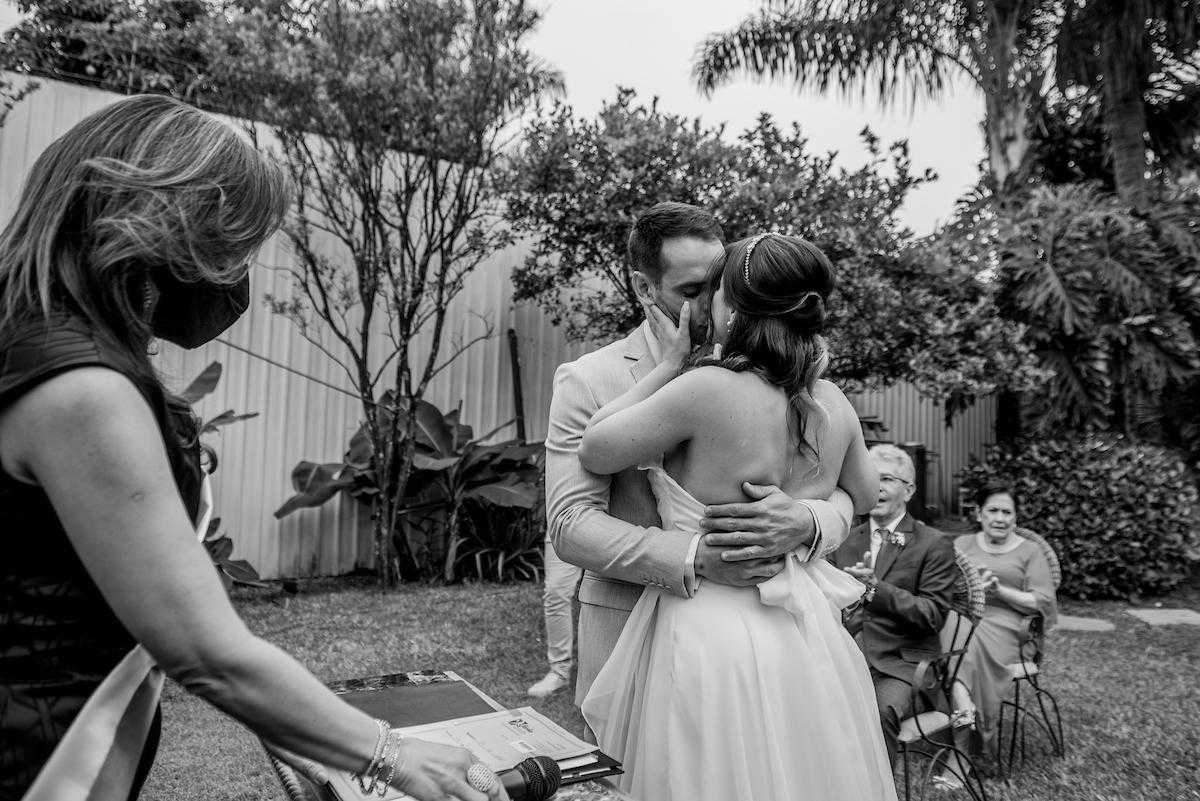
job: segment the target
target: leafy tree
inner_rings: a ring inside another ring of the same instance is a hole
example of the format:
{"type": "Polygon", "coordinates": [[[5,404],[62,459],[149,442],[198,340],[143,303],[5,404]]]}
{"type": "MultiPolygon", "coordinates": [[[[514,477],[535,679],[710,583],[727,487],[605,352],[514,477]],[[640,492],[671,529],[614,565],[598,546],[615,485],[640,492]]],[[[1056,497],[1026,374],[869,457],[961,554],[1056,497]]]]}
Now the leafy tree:
{"type": "Polygon", "coordinates": [[[997,320],[989,286],[949,257],[948,248],[915,237],[897,221],[897,213],[909,191],[934,177],[913,171],[904,142],[885,148],[871,132],[862,132],[872,159],[854,171],[836,166],[833,154],[813,154],[797,125],[783,131],[766,115],[734,141],[725,141],[721,130],[639,103],[631,90],[622,90],[593,120],[581,119],[563,105],[528,125],[524,145],[512,162],[507,176],[509,221],[531,246],[531,253],[514,274],[517,299],[535,299],[577,340],[608,340],[636,324],[641,318],[623,245],[633,218],[647,207],[667,199],[703,205],[717,214],[729,241],[762,230],[805,236],[822,248],[837,264],[839,288],[832,304],[833,377],[855,386],[911,380],[930,397],[948,401],[949,412],[1003,386],[1030,387],[1043,380],[1022,337],[1023,326],[997,320]]]}
{"type": "Polygon", "coordinates": [[[614,101],[604,103],[595,120],[577,117],[569,105],[559,103],[527,126],[519,154],[508,163],[505,178],[507,221],[531,248],[523,264],[514,271],[514,300],[536,299],[556,325],[562,325],[569,340],[607,340],[639,321],[639,308],[625,256],[625,241],[635,214],[664,198],[713,208],[723,192],[732,192],[738,149],[721,139],[722,129],[703,127],[702,122],[659,111],[656,101],[649,106],[638,105],[635,91],[620,88],[614,101]]]}
{"type": "Polygon", "coordinates": [[[141,0],[137,3],[114,0],[18,0],[18,8],[27,16],[4,34],[1,61],[5,69],[126,93],[163,92],[202,107],[224,109],[220,88],[208,81],[204,48],[207,26],[222,10],[213,0],[141,0]]]}
{"type": "Polygon", "coordinates": [[[952,75],[966,75],[982,92],[985,104],[983,125],[990,178],[1002,193],[1025,179],[1030,127],[1046,89],[1049,48],[1056,33],[1060,4],[1054,0],[795,0],[764,0],[763,7],[733,30],[712,35],[700,47],[694,70],[699,87],[708,92],[742,74],[757,78],[793,80],[798,88],[875,91],[882,103],[890,103],[905,90],[909,99],[941,97],[952,75]]]}
{"type": "Polygon", "coordinates": [[[39,84],[35,81],[25,81],[19,85],[7,80],[0,74],[0,128],[2,128],[9,114],[14,106],[32,92],[39,88],[39,84]]]}
{"type": "MultiPolygon", "coordinates": [[[[1064,88],[1077,86],[1098,92],[1104,127],[1106,150],[1111,158],[1116,190],[1123,201],[1138,208],[1146,208],[1150,199],[1146,175],[1149,126],[1148,111],[1152,83],[1194,85],[1200,44],[1200,3],[1195,0],[1069,0],[1056,42],[1056,72],[1059,85],[1064,88]]],[[[1167,99],[1166,106],[1173,112],[1185,111],[1181,118],[1195,119],[1195,110],[1167,99]]]]}
{"type": "Polygon", "coordinates": [[[994,257],[999,306],[1006,318],[1023,320],[1042,365],[1055,374],[1049,391],[1026,397],[1024,412],[1028,433],[1059,433],[1099,427],[1131,435],[1145,434],[1158,415],[1150,400],[1192,381],[1198,371],[1196,313],[1200,306],[1200,280],[1194,264],[1200,240],[1180,209],[1163,209],[1157,218],[1146,219],[1089,183],[1036,187],[1025,202],[1007,204],[996,213],[980,215],[968,235],[956,232],[959,251],[975,250],[978,261],[994,257]]]}
{"type": "Polygon", "coordinates": [[[492,334],[486,319],[473,329],[449,330],[448,310],[470,273],[489,255],[512,241],[512,233],[497,224],[493,168],[509,124],[558,81],[523,45],[540,18],[520,0],[318,0],[289,16],[258,8],[230,13],[212,32],[206,60],[217,84],[231,89],[235,103],[271,129],[260,145],[279,155],[298,189],[295,212],[286,230],[295,255],[291,291],[267,298],[273,310],[292,321],[300,333],[343,369],[362,404],[368,449],[362,465],[380,490],[372,496],[376,567],[387,584],[420,570],[398,528],[417,447],[418,417],[431,380],[468,347],[492,334]]]}

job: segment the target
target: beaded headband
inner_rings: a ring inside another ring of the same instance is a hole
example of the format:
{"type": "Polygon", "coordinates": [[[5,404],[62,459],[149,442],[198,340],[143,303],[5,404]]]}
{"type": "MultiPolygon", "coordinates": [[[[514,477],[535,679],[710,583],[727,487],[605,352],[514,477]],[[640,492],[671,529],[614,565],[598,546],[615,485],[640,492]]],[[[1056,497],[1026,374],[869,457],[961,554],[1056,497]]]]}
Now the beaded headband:
{"type": "Polygon", "coordinates": [[[757,235],[751,240],[747,248],[744,259],[744,279],[748,287],[750,283],[749,269],[750,263],[750,258],[753,250],[765,237],[770,236],[770,232],[757,235]]]}
{"type": "MultiPolygon", "coordinates": [[[[750,264],[750,257],[755,247],[766,237],[771,236],[771,232],[766,232],[755,236],[750,242],[745,253],[743,269],[743,273],[746,284],[749,288],[750,280],[749,270],[750,264]]],[[[810,299],[814,298],[818,301],[824,300],[819,293],[813,291],[809,291],[800,296],[799,300],[791,307],[779,313],[780,315],[793,313],[800,310],[810,299]]]]}

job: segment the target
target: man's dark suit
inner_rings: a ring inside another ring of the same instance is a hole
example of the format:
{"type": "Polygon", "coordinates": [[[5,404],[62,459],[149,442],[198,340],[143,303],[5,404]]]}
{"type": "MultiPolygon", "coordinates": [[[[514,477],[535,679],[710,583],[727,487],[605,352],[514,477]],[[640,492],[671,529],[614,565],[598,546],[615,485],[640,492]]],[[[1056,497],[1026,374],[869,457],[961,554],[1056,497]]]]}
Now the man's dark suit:
{"type": "MultiPolygon", "coordinates": [[[[906,537],[903,548],[884,539],[876,560],[877,589],[871,601],[855,607],[846,614],[846,627],[854,635],[870,666],[889,757],[894,757],[901,720],[912,714],[911,687],[917,665],[923,658],[935,656],[940,650],[939,632],[944,623],[957,574],[952,539],[906,514],[895,529],[906,537]]],[[[869,522],[853,529],[831,558],[836,567],[844,568],[862,561],[864,553],[870,550],[873,524],[869,522]]]]}

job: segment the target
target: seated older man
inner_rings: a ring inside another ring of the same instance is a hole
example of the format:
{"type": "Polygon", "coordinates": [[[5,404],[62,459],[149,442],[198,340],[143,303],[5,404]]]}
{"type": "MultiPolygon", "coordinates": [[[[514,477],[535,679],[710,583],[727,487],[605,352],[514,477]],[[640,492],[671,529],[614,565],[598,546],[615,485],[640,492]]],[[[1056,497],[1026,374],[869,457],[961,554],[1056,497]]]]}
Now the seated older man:
{"type": "Polygon", "coordinates": [[[915,490],[915,468],[908,454],[894,445],[875,445],[869,452],[880,474],[879,496],[868,523],[855,527],[832,557],[832,561],[865,584],[862,601],[846,613],[845,622],[867,658],[875,688],[888,757],[895,758],[900,721],[916,712],[912,707],[911,685],[919,662],[940,652],[939,634],[951,599],[957,570],[952,539],[907,514],[906,505],[915,490]]]}

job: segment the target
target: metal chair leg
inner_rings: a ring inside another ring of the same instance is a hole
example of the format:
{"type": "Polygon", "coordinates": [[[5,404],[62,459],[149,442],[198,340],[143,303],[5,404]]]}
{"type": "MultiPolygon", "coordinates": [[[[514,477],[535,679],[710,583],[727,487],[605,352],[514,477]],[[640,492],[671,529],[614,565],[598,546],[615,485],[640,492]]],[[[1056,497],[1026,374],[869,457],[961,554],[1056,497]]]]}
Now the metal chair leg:
{"type": "MultiPolygon", "coordinates": [[[[1014,693],[1012,731],[1010,739],[1008,757],[1008,769],[1010,773],[1014,769],[1016,749],[1019,735],[1023,738],[1024,719],[1022,714],[1024,710],[1020,702],[1021,680],[1015,681],[1014,693]]],[[[997,758],[1001,757],[1002,746],[997,741],[997,758]]],[[[1001,734],[998,730],[997,740],[1001,734]]]]}
{"type": "Polygon", "coordinates": [[[933,762],[943,761],[948,771],[960,781],[969,796],[975,801],[987,801],[986,791],[978,770],[968,754],[954,745],[940,746],[938,757],[946,756],[950,758],[933,762]],[[961,771],[965,765],[966,775],[961,771]]]}
{"type": "Polygon", "coordinates": [[[927,764],[922,774],[922,778],[920,786],[920,793],[919,797],[921,801],[925,800],[935,771],[938,764],[938,755],[942,751],[937,751],[927,760],[927,764]]]}
{"type": "Polygon", "coordinates": [[[1035,694],[1047,733],[1050,738],[1056,756],[1065,757],[1065,744],[1060,711],[1055,697],[1048,691],[1035,684],[1034,686],[1035,694]],[[1043,698],[1048,700],[1053,711],[1053,720],[1043,698]]]}

